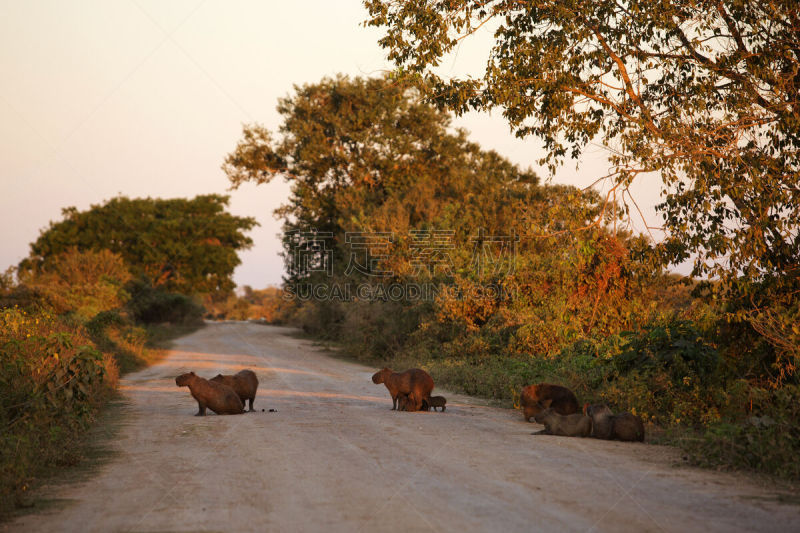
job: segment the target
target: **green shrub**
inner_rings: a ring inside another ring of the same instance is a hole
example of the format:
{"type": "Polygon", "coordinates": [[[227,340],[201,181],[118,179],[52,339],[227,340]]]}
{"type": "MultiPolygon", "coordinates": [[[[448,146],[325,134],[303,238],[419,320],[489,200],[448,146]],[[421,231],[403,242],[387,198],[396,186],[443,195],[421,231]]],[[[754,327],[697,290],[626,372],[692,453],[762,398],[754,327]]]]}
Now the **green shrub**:
{"type": "Polygon", "coordinates": [[[701,431],[680,435],[675,439],[681,447],[689,453],[690,460],[695,464],[706,466],[729,466],[767,473],[792,480],[800,479],[800,415],[800,386],[788,386],[775,390],[751,389],[750,394],[754,402],[753,414],[744,420],[730,419],[713,423],[701,431]]]}
{"type": "Polygon", "coordinates": [[[146,278],[140,278],[128,283],[126,290],[131,296],[125,307],[135,321],[147,324],[169,323],[181,325],[189,325],[201,322],[204,312],[204,308],[190,297],[179,293],[166,292],[154,286],[146,278]]]}
{"type": "Polygon", "coordinates": [[[705,342],[702,335],[687,320],[679,320],[661,324],[646,325],[639,333],[623,332],[624,343],[620,354],[613,358],[614,366],[620,374],[625,374],[635,369],[639,371],[657,371],[666,370],[674,383],[686,383],[687,378],[700,380],[705,383],[717,374],[720,359],[717,350],[705,342]]]}
{"type": "Polygon", "coordinates": [[[88,320],[100,312],[120,307],[125,302],[127,295],[122,287],[131,277],[121,256],[108,250],[92,251],[79,251],[74,247],[61,254],[51,257],[40,265],[33,266],[28,270],[20,271],[20,283],[34,291],[45,304],[59,314],[73,313],[83,321],[88,320]]]}
{"type": "Polygon", "coordinates": [[[152,362],[159,353],[147,348],[151,335],[147,328],[135,324],[118,310],[112,310],[99,313],[93,319],[86,323],[86,329],[95,345],[104,352],[112,354],[121,373],[127,373],[138,369],[152,362]]]}
{"type": "Polygon", "coordinates": [[[76,328],[48,312],[30,313],[14,308],[0,310],[0,503],[0,515],[12,508],[37,472],[49,466],[69,461],[72,453],[69,445],[91,422],[98,407],[112,391],[117,382],[118,370],[112,358],[94,348],[82,328],[76,328]]]}

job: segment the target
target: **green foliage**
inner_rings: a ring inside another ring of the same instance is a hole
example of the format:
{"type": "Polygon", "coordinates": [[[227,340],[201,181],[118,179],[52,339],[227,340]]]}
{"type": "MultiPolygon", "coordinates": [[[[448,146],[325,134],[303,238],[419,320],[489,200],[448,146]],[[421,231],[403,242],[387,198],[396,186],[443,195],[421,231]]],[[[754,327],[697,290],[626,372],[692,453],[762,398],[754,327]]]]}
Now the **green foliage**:
{"type": "Polygon", "coordinates": [[[131,277],[121,256],[108,250],[92,251],[94,250],[81,251],[73,247],[42,264],[20,273],[20,282],[33,291],[50,307],[59,314],[74,313],[83,321],[89,320],[98,313],[120,307],[128,296],[121,288],[131,277]]]}
{"type": "Polygon", "coordinates": [[[31,314],[15,308],[0,309],[0,503],[0,514],[9,510],[26,490],[31,479],[41,469],[64,461],[68,454],[66,446],[88,426],[101,402],[108,397],[116,384],[118,370],[112,358],[94,348],[82,329],[64,323],[54,315],[44,312],[31,314]]]}
{"type": "Polygon", "coordinates": [[[647,325],[641,332],[624,332],[622,335],[625,340],[621,348],[621,353],[613,359],[614,367],[623,375],[635,370],[646,372],[652,370],[667,370],[674,383],[690,383],[698,379],[705,384],[718,373],[719,355],[715,349],[704,341],[703,337],[693,326],[691,322],[683,320],[660,324],[647,325]]]}
{"type": "Polygon", "coordinates": [[[727,420],[711,424],[701,432],[679,433],[675,438],[679,445],[687,451],[693,463],[706,466],[732,465],[738,468],[767,473],[794,481],[800,478],[800,463],[797,459],[800,454],[800,426],[796,423],[800,416],[800,386],[790,386],[777,390],[756,389],[752,391],[756,404],[754,414],[743,421],[727,420]]]}
{"type": "Polygon", "coordinates": [[[31,256],[20,263],[20,270],[49,269],[48,265],[57,257],[73,247],[81,251],[94,251],[109,250],[121,256],[134,276],[146,275],[165,290],[189,294],[231,289],[234,285],[231,278],[235,267],[240,263],[237,252],[251,246],[252,242],[243,232],[257,225],[253,218],[236,217],[224,211],[230,198],[218,195],[204,195],[190,199],[131,199],[124,197],[114,198],[101,205],[93,205],[87,212],[69,208],[63,210],[64,220],[51,224],[31,246],[31,256]]]}
{"type": "Polygon", "coordinates": [[[499,109],[520,138],[532,134],[543,141],[548,154],[541,160],[553,169],[567,157],[578,158],[589,143],[599,140],[609,147],[613,189],[622,194],[639,174],[658,173],[666,193],[660,206],[668,236],[655,248],[662,261],[677,263],[695,256],[694,275],[715,275],[726,281],[715,288],[748,293],[754,283],[766,282],[774,294],[796,294],[798,287],[800,196],[800,76],[800,35],[795,0],[724,2],[574,1],[552,0],[525,3],[458,0],[444,2],[364,0],[370,16],[366,24],[386,29],[380,43],[397,66],[398,83],[411,81],[434,102],[457,113],[499,109]],[[441,75],[437,67],[463,41],[483,26],[495,28],[484,73],[462,78],[441,75]]]}
{"type": "Polygon", "coordinates": [[[126,308],[133,320],[146,324],[169,323],[181,325],[198,324],[201,320],[205,309],[192,298],[183,294],[174,292],[168,292],[159,287],[153,286],[147,278],[142,277],[131,281],[125,288],[130,295],[130,300],[126,303],[126,308]]]}

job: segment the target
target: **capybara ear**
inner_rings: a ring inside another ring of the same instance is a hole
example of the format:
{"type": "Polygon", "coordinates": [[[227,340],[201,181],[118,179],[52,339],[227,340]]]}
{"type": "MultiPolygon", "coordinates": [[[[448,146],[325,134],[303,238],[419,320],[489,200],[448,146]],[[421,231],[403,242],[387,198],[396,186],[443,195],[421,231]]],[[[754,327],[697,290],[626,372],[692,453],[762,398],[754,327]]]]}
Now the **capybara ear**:
{"type": "Polygon", "coordinates": [[[190,374],[193,376],[194,376],[196,375],[193,370],[192,372],[191,370],[190,374]]]}

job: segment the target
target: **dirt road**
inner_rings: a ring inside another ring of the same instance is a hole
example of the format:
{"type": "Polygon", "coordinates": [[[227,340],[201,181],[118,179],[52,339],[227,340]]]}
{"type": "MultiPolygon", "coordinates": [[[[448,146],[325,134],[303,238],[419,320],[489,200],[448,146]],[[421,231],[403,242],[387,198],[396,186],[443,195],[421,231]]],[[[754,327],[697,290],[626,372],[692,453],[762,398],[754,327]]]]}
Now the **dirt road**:
{"type": "Polygon", "coordinates": [[[531,435],[540,426],[525,423],[517,411],[486,407],[472,399],[449,394],[446,413],[405,413],[391,411],[391,400],[385,388],[371,383],[373,369],[331,358],[310,343],[287,335],[288,329],[246,323],[215,323],[179,340],[164,362],[123,379],[122,388],[127,404],[122,413],[123,425],[111,446],[119,453],[93,477],[76,485],[59,485],[43,489],[48,497],[72,500],[66,507],[21,517],[9,529],[27,531],[461,531],[800,531],[800,507],[778,503],[774,495],[741,477],[675,466],[676,452],[657,446],[531,435]],[[197,407],[186,388],[176,388],[173,377],[189,369],[210,378],[220,372],[232,373],[246,367],[255,370],[261,382],[254,413],[243,415],[194,417],[197,407]]]}

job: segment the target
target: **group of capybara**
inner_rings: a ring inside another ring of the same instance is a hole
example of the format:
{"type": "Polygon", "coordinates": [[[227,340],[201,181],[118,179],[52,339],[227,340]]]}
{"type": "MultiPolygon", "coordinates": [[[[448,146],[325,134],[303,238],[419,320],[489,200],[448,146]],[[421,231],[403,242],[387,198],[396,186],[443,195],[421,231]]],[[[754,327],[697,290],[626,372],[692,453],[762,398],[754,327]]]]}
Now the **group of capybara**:
{"type": "MultiPolygon", "coordinates": [[[[529,422],[531,418],[546,427],[537,434],[544,434],[577,437],[592,437],[609,440],[644,441],[644,424],[640,418],[630,413],[614,414],[606,404],[584,405],[582,412],[575,394],[564,386],[542,383],[524,387],[520,396],[524,419],[529,422]]],[[[243,370],[233,375],[218,375],[208,381],[192,372],[179,375],[175,380],[178,387],[188,386],[192,396],[198,403],[199,409],[197,416],[204,416],[207,408],[219,415],[228,414],[242,414],[245,410],[245,405],[249,400],[249,410],[253,411],[253,405],[259,381],[252,370],[243,370]]],[[[440,408],[443,413],[446,408],[446,399],[442,396],[430,396],[435,383],[428,373],[420,369],[412,369],[397,373],[388,368],[383,368],[372,376],[373,383],[385,385],[392,398],[392,410],[415,412],[440,408]]]]}
{"type": "Polygon", "coordinates": [[[579,412],[579,404],[574,392],[562,386],[542,383],[525,387],[521,394],[521,404],[525,420],[529,422],[532,417],[536,422],[544,425],[545,429],[537,433],[575,437],[592,437],[609,440],[644,441],[644,424],[639,417],[630,413],[613,414],[606,404],[584,405],[583,412],[579,412]]]}
{"type": "Polygon", "coordinates": [[[253,371],[245,369],[233,375],[224,375],[220,374],[208,380],[198,376],[193,372],[186,373],[176,377],[175,381],[179,387],[188,386],[192,397],[198,402],[199,410],[196,416],[204,416],[207,408],[219,415],[230,414],[243,414],[245,409],[245,403],[249,401],[249,410],[253,411],[253,404],[258,386],[258,379],[253,371]]]}

